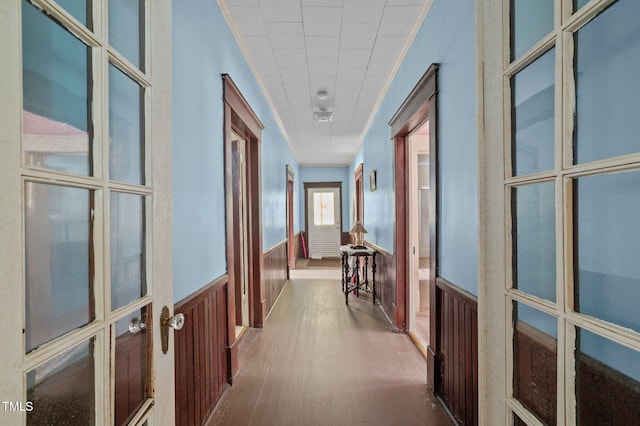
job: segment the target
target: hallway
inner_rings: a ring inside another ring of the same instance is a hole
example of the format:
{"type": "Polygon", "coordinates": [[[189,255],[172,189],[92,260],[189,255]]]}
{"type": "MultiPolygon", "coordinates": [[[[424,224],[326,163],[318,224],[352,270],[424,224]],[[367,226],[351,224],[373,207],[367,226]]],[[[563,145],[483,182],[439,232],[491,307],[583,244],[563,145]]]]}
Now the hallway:
{"type": "Polygon", "coordinates": [[[219,403],[210,421],[210,425],[346,425],[362,424],[383,425],[447,425],[452,424],[440,405],[426,388],[426,363],[406,334],[396,333],[379,308],[371,304],[369,299],[350,298],[349,307],[345,306],[339,282],[335,280],[295,278],[288,282],[278,302],[270,314],[264,329],[249,329],[243,339],[240,349],[240,371],[219,403]]]}

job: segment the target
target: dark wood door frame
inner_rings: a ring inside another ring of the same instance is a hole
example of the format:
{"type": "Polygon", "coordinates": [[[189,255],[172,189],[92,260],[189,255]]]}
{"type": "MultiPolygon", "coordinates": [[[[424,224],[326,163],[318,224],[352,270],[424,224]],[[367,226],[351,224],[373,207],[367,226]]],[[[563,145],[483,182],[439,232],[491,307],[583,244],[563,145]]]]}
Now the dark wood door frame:
{"type": "Polygon", "coordinates": [[[242,259],[235,254],[239,251],[241,226],[238,216],[238,199],[239,183],[233,180],[232,130],[246,139],[246,160],[247,236],[249,307],[249,324],[253,327],[262,327],[265,313],[264,285],[262,281],[263,260],[262,251],[261,186],[261,132],[264,127],[228,74],[222,74],[224,109],[224,136],[226,224],[227,265],[229,281],[229,289],[227,293],[229,357],[230,362],[229,375],[230,382],[238,369],[238,357],[235,330],[236,321],[235,282],[240,275],[242,266],[242,259]]]}
{"type": "Polygon", "coordinates": [[[288,269],[295,269],[295,250],[294,243],[295,245],[294,232],[294,217],[293,213],[294,207],[294,172],[288,164],[286,167],[287,173],[287,198],[286,203],[287,216],[286,220],[287,228],[287,245],[288,269]]]}
{"type": "Polygon", "coordinates": [[[428,120],[429,124],[430,176],[430,194],[429,205],[430,251],[430,336],[427,350],[428,374],[428,382],[437,390],[436,384],[440,376],[436,359],[439,350],[437,346],[438,338],[436,280],[438,276],[438,228],[437,224],[438,216],[438,153],[437,80],[439,64],[432,64],[428,69],[389,122],[394,143],[396,220],[395,225],[396,287],[397,307],[395,317],[395,325],[403,330],[407,330],[407,315],[409,304],[409,258],[410,254],[409,239],[409,208],[399,208],[408,205],[410,184],[409,175],[409,135],[418,129],[428,120]]]}

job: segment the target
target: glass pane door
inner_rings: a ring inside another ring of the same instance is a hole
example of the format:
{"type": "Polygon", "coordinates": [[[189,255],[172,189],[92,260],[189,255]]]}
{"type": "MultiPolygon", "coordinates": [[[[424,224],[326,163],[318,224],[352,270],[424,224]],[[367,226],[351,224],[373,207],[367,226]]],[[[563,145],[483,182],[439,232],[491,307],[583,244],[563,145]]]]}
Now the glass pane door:
{"type": "MultiPolygon", "coordinates": [[[[163,231],[170,227],[171,196],[170,160],[170,101],[153,85],[170,83],[170,71],[157,66],[153,76],[147,70],[154,16],[169,16],[171,2],[159,0],[150,12],[147,0],[98,2],[90,0],[64,1],[21,0],[3,3],[0,19],[0,56],[7,71],[0,85],[0,118],[3,146],[0,171],[0,228],[3,244],[0,266],[5,280],[0,286],[1,317],[5,326],[0,336],[3,346],[0,393],[7,403],[0,412],[0,424],[34,425],[57,424],[165,424],[164,419],[173,418],[173,373],[172,343],[162,352],[159,315],[163,306],[172,306],[171,242],[163,231]],[[153,113],[148,106],[153,94],[159,102],[153,113]]],[[[159,47],[153,57],[167,60],[170,28],[160,23],[153,28],[159,47]]]]}

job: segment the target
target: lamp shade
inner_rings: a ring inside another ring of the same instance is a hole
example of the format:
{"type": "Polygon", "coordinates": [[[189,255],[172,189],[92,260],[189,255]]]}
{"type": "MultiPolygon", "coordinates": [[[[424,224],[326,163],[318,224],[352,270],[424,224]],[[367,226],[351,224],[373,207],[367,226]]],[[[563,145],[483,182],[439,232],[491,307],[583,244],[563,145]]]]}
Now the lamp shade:
{"type": "Polygon", "coordinates": [[[367,231],[364,227],[360,221],[357,221],[351,230],[350,233],[367,233],[367,231]]]}

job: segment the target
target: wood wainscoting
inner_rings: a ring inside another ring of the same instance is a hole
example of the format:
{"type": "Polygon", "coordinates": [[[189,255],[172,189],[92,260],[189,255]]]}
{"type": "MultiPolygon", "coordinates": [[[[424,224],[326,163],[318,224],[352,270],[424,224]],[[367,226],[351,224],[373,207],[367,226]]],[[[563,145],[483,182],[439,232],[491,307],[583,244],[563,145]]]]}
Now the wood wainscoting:
{"type": "Polygon", "coordinates": [[[396,260],[394,255],[389,253],[385,250],[365,240],[366,245],[377,250],[376,261],[376,295],[379,303],[386,316],[392,321],[395,317],[397,308],[396,291],[397,282],[396,281],[396,260]]]}
{"type": "Polygon", "coordinates": [[[228,321],[227,308],[228,276],[224,275],[176,304],[173,313],[184,313],[185,323],[182,330],[175,333],[175,365],[176,425],[194,426],[204,424],[213,409],[227,387],[230,377],[230,353],[227,322],[228,321]]]}
{"type": "MultiPolygon", "coordinates": [[[[584,423],[599,425],[624,425],[637,424],[640,417],[640,406],[637,401],[640,390],[640,382],[633,379],[588,355],[580,353],[577,360],[576,385],[578,389],[577,407],[577,416],[584,423]]],[[[546,424],[557,424],[557,343],[556,339],[521,321],[517,321],[515,327],[516,334],[514,360],[514,373],[516,377],[513,390],[516,398],[546,424]]],[[[524,421],[518,420],[515,424],[520,425],[524,421]]]]}
{"type": "Polygon", "coordinates": [[[436,373],[434,389],[437,395],[442,399],[452,415],[459,424],[470,425],[478,424],[478,335],[477,300],[452,284],[441,278],[436,278],[436,325],[437,329],[436,338],[436,347],[428,349],[435,354],[434,366],[436,373]]]}
{"type": "Polygon", "coordinates": [[[264,264],[263,276],[264,284],[265,312],[270,312],[278,297],[286,284],[288,271],[287,244],[285,240],[263,254],[264,264]]]}

